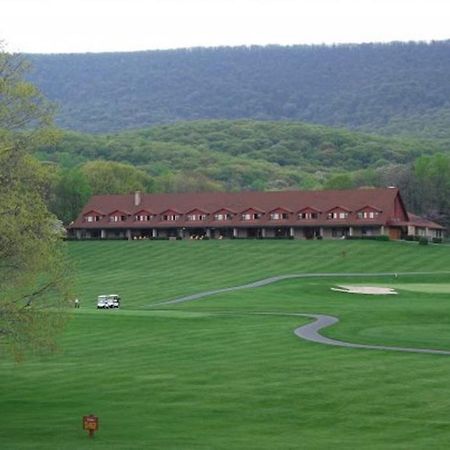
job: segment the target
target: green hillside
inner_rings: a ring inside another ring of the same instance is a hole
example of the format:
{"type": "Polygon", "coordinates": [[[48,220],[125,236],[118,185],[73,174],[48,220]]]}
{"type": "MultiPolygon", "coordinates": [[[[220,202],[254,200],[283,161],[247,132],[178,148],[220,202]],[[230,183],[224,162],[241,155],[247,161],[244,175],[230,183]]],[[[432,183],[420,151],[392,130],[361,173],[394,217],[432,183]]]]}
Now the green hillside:
{"type": "Polygon", "coordinates": [[[445,417],[449,395],[449,356],[332,347],[300,340],[292,331],[311,320],[291,314],[320,313],[338,316],[341,322],[323,332],[328,336],[355,343],[450,350],[449,274],[375,276],[376,272],[428,271],[437,273],[450,266],[449,247],[390,242],[271,242],[227,241],[163,242],[141,241],[137,242],[74,242],[69,245],[81,303],[60,340],[61,351],[53,356],[32,357],[21,364],[0,360],[2,380],[0,387],[2,422],[0,441],[7,450],[144,449],[243,449],[281,450],[301,448],[328,449],[406,449],[445,448],[450,437],[445,417]],[[219,294],[183,304],[152,307],[156,302],[208,289],[228,287],[273,275],[306,272],[316,276],[279,282],[263,287],[219,294]],[[329,290],[337,284],[386,284],[398,289],[399,295],[386,298],[343,294],[329,290]],[[96,295],[113,291],[123,294],[122,310],[95,310],[96,295]],[[92,413],[99,415],[100,429],[92,441],[81,428],[81,416],[92,413]],[[351,276],[320,277],[322,271],[346,274],[351,276]],[[357,277],[349,275],[355,271],[366,275],[357,277]]]}
{"type": "MultiPolygon", "coordinates": [[[[64,166],[72,166],[92,160],[102,159],[129,163],[142,169],[154,177],[180,173],[204,177],[217,183],[218,188],[223,190],[300,188],[319,187],[325,183],[332,173],[355,172],[367,169],[382,169],[384,174],[387,165],[403,165],[411,163],[419,156],[441,152],[447,152],[450,148],[450,143],[427,140],[388,138],[319,126],[290,122],[222,121],[196,121],[155,127],[134,131],[103,135],[66,133],[60,142],[54,146],[40,149],[39,155],[42,160],[52,161],[64,166]]],[[[361,174],[360,183],[369,184],[376,182],[361,174]]]]}
{"type": "Polygon", "coordinates": [[[424,137],[450,137],[450,89],[448,81],[450,70],[450,41],[425,43],[406,43],[318,46],[207,48],[127,53],[47,55],[28,55],[35,68],[30,78],[43,90],[45,95],[59,104],[58,122],[62,127],[74,130],[105,132],[186,120],[219,119],[293,120],[391,134],[407,133],[424,137]]]}
{"type": "Polygon", "coordinates": [[[78,274],[77,289],[80,296],[92,305],[99,291],[120,292],[125,299],[125,308],[145,308],[160,301],[209,290],[237,285],[277,275],[301,273],[329,273],[422,272],[426,271],[437,272],[450,270],[450,248],[446,245],[419,246],[415,243],[399,242],[317,241],[238,241],[231,240],[213,241],[137,241],[73,242],[70,246],[71,254],[78,274]],[[120,263],[113,263],[119,257],[120,263]]]}

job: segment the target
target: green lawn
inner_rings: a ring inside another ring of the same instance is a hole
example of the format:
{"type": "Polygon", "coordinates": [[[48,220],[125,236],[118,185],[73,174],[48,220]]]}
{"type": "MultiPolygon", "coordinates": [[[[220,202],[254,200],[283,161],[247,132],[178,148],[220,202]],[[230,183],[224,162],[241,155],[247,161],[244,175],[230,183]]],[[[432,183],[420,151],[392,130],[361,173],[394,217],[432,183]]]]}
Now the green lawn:
{"type": "Polygon", "coordinates": [[[338,316],[342,321],[323,334],[352,342],[450,350],[450,274],[371,277],[376,272],[439,272],[450,270],[450,246],[421,246],[403,243],[266,241],[148,242],[85,242],[69,244],[77,278],[77,293],[82,302],[61,339],[61,353],[46,358],[31,358],[20,365],[6,361],[1,362],[0,407],[0,448],[5,449],[268,449],[447,449],[450,438],[450,357],[382,351],[335,348],[302,341],[293,334],[293,329],[307,322],[307,318],[257,313],[324,313],[338,316]],[[150,304],[182,295],[245,283],[274,275],[303,272],[314,273],[369,273],[364,277],[340,277],[292,279],[259,288],[219,294],[197,301],[151,309],[150,304]],[[398,296],[377,297],[336,293],[329,289],[338,283],[386,285],[399,288],[398,296]],[[95,311],[95,296],[109,291],[123,294],[122,311],[95,311]],[[81,429],[81,416],[92,412],[100,416],[101,430],[92,442],[81,429]]]}

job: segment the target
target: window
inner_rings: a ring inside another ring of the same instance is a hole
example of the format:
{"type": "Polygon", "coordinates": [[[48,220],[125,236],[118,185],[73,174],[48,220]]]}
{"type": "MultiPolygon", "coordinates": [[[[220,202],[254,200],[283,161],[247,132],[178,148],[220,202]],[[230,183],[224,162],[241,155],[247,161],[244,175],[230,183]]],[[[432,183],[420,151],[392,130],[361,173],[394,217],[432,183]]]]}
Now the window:
{"type": "Polygon", "coordinates": [[[364,210],[366,211],[360,211],[357,213],[357,217],[360,219],[372,219],[376,218],[379,214],[379,212],[375,211],[370,211],[364,210]]]}
{"type": "Polygon", "coordinates": [[[247,221],[256,220],[260,219],[262,215],[261,213],[253,212],[246,212],[242,214],[241,213],[241,218],[243,221],[247,221]]]}
{"type": "Polygon", "coordinates": [[[149,221],[154,217],[148,214],[137,214],[139,215],[135,215],[134,219],[136,220],[134,221],[144,222],[149,221]]]}
{"type": "Polygon", "coordinates": [[[178,214],[173,213],[169,214],[163,214],[162,216],[162,220],[165,221],[175,221],[179,219],[180,217],[180,215],[178,214]]]}
{"type": "Polygon", "coordinates": [[[270,213],[270,219],[273,220],[283,220],[288,218],[288,214],[284,212],[274,212],[270,213]]]}
{"type": "Polygon", "coordinates": [[[329,212],[327,216],[328,219],[344,219],[348,218],[349,213],[344,211],[332,211],[334,212],[329,212]]]}
{"type": "Polygon", "coordinates": [[[224,212],[219,212],[214,215],[214,220],[219,221],[231,220],[232,218],[232,214],[224,212]]]}
{"type": "Polygon", "coordinates": [[[92,222],[96,222],[100,221],[102,217],[98,215],[88,215],[84,217],[84,221],[92,223],[92,222]]]}
{"type": "Polygon", "coordinates": [[[201,213],[193,213],[195,214],[191,214],[187,215],[187,220],[190,221],[202,221],[207,219],[207,214],[201,213]]]}
{"type": "Polygon", "coordinates": [[[319,215],[317,212],[302,212],[298,214],[298,218],[300,219],[307,220],[317,219],[319,215]]]}
{"type": "Polygon", "coordinates": [[[125,221],[127,217],[124,215],[113,215],[109,217],[109,221],[112,222],[120,222],[125,221]]]}

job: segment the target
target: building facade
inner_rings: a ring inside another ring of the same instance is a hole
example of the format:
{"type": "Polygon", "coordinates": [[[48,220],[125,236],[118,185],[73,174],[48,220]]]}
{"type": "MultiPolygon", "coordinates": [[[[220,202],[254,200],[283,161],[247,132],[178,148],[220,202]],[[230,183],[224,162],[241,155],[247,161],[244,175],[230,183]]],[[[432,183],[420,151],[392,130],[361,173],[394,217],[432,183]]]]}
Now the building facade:
{"type": "MultiPolygon", "coordinates": [[[[69,236],[78,239],[114,239],[173,238],[190,239],[209,238],[213,239],[240,238],[338,239],[350,236],[388,236],[392,239],[400,239],[412,231],[413,224],[423,219],[416,217],[411,221],[397,188],[377,188],[333,191],[233,192],[150,194],[137,193],[126,195],[101,195],[92,197],[79,216],[68,228],[69,236]]],[[[427,220],[427,232],[431,238],[442,236],[443,227],[427,220]]]]}

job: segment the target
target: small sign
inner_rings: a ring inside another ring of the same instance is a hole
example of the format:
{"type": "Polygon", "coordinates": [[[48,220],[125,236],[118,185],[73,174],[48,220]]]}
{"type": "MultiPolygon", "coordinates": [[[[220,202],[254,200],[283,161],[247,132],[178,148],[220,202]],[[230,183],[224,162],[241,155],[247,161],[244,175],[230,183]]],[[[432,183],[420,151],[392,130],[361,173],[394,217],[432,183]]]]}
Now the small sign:
{"type": "Polygon", "coordinates": [[[90,414],[92,415],[83,416],[83,429],[89,431],[89,437],[93,437],[94,433],[94,432],[98,431],[99,427],[99,421],[97,416],[90,414]]]}

